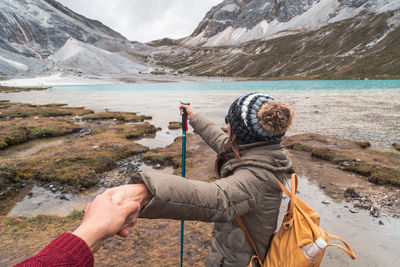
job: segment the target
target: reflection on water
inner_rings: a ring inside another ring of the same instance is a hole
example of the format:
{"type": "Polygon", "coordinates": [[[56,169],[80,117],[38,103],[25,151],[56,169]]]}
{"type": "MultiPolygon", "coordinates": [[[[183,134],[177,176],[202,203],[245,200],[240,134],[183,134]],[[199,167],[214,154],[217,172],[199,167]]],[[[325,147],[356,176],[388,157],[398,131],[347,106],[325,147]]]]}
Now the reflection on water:
{"type": "MultiPolygon", "coordinates": [[[[99,194],[103,192],[108,188],[102,187],[93,188],[81,193],[77,194],[68,193],[60,191],[54,192],[49,187],[47,188],[35,185],[28,194],[24,196],[22,200],[16,204],[8,214],[8,216],[22,216],[33,217],[41,214],[46,215],[67,216],[74,210],[81,210],[99,194]]],[[[140,172],[160,172],[169,174],[173,173],[173,167],[166,167],[158,169],[154,169],[149,165],[142,164],[139,169],[140,172]]]]}
{"type": "MultiPolygon", "coordinates": [[[[340,237],[346,241],[355,252],[357,259],[353,261],[346,253],[335,247],[327,248],[322,265],[331,267],[342,266],[398,266],[400,246],[400,220],[386,217],[374,218],[370,216],[368,210],[362,210],[358,213],[354,214],[348,210],[352,207],[351,203],[339,202],[330,198],[316,185],[312,183],[306,177],[300,177],[299,183],[298,196],[317,212],[321,217],[321,227],[329,233],[340,237]],[[323,204],[322,200],[330,199],[330,204],[323,204]],[[378,225],[379,219],[385,224],[383,225],[378,225]],[[345,208],[346,204],[349,208],[345,208]]],[[[288,197],[282,203],[281,212],[287,209],[288,197]]]]}
{"type": "Polygon", "coordinates": [[[181,135],[181,131],[179,130],[170,130],[167,128],[163,128],[162,130],[157,132],[153,138],[148,138],[148,137],[137,140],[135,140],[135,142],[150,148],[149,149],[151,150],[162,147],[165,147],[169,145],[173,142],[175,138],[181,135]]]}
{"type": "Polygon", "coordinates": [[[96,188],[80,194],[65,194],[64,196],[70,200],[61,199],[61,193],[59,192],[54,193],[49,189],[38,186],[34,186],[29,194],[28,194],[17,204],[14,207],[8,214],[8,216],[22,216],[33,217],[41,214],[48,215],[67,216],[74,210],[81,210],[85,208],[87,204],[93,200],[95,196],[103,192],[107,188],[96,188]]]}
{"type": "Polygon", "coordinates": [[[168,166],[157,169],[154,169],[152,165],[148,165],[144,163],[144,164],[141,165],[140,170],[142,172],[158,172],[168,174],[173,174],[174,170],[172,167],[168,166]]]}
{"type": "Polygon", "coordinates": [[[64,139],[64,137],[54,137],[56,138],[51,138],[41,139],[30,141],[26,143],[14,146],[12,146],[4,150],[0,151],[0,157],[16,157],[29,156],[35,153],[41,149],[47,147],[55,145],[59,145],[63,143],[64,139]]]}

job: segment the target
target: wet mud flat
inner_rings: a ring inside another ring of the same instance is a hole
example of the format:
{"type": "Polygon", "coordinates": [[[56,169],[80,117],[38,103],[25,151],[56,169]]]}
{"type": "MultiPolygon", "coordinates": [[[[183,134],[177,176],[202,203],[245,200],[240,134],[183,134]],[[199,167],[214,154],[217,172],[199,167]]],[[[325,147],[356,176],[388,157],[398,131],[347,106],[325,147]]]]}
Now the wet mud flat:
{"type": "Polygon", "coordinates": [[[32,91],[37,91],[46,90],[50,88],[51,87],[24,87],[8,86],[0,85],[0,93],[13,93],[17,92],[32,91]]]}
{"type": "MultiPolygon", "coordinates": [[[[400,245],[400,224],[397,215],[398,187],[392,184],[378,185],[369,181],[367,175],[344,169],[346,165],[357,161],[350,160],[349,154],[343,166],[334,161],[335,156],[319,157],[311,154],[313,149],[329,148],[330,154],[340,155],[342,142],[337,141],[337,146],[328,142],[330,137],[318,137],[323,140],[306,140],[299,136],[295,136],[284,143],[294,163],[294,169],[300,176],[299,196],[320,213],[322,227],[330,233],[339,235],[351,245],[359,258],[355,261],[351,261],[346,254],[335,249],[328,250],[322,266],[394,266],[396,262],[397,249],[400,245]],[[289,146],[294,143],[312,147],[311,151],[289,146]],[[379,214],[372,212],[369,205],[378,208],[379,214]],[[357,206],[359,202],[369,204],[364,208],[357,206]],[[376,244],[371,246],[371,239],[376,244]]],[[[0,234],[2,238],[0,245],[0,266],[10,266],[36,253],[60,233],[73,230],[78,224],[82,215],[83,204],[107,188],[129,182],[136,173],[142,171],[158,171],[180,174],[181,146],[181,138],[177,138],[172,144],[162,148],[157,148],[127,155],[122,153],[121,158],[116,159],[109,169],[94,170],[96,175],[95,185],[83,185],[41,180],[34,177],[14,182],[18,184],[25,183],[25,187],[20,189],[21,196],[16,207],[26,207],[39,197],[51,196],[41,200],[41,206],[51,203],[45,210],[59,210],[57,215],[65,217],[32,214],[27,217],[0,216],[0,234]]],[[[97,266],[177,266],[179,262],[179,221],[165,220],[150,220],[140,219],[128,238],[124,239],[117,237],[109,239],[95,256],[97,266]]],[[[66,136],[62,143],[81,138],[88,144],[84,146],[92,153],[107,147],[92,143],[91,137],[105,134],[117,143],[127,146],[126,141],[141,143],[135,139],[130,139],[126,136],[136,136],[131,129],[136,125],[141,125],[141,122],[124,122],[120,125],[123,119],[102,119],[89,121],[75,116],[72,120],[81,127],[80,131],[66,136]]],[[[217,156],[196,134],[188,134],[187,178],[213,182],[215,178],[212,167],[217,156]]],[[[192,266],[204,266],[208,251],[212,224],[200,222],[185,222],[185,264],[192,266]]],[[[396,170],[395,163],[390,157],[386,159],[384,154],[381,163],[396,170]]],[[[52,146],[25,156],[41,155],[44,151],[54,158],[53,154],[47,150],[52,146]]],[[[150,137],[149,129],[145,127],[139,131],[150,137]]],[[[281,211],[284,211],[288,199],[284,198],[281,211]]],[[[364,155],[361,162],[369,162],[368,155],[364,155]]],[[[16,216],[27,211],[21,210],[13,214],[16,216]]]]}
{"type": "Polygon", "coordinates": [[[84,108],[70,108],[62,104],[36,105],[12,103],[3,100],[1,109],[0,132],[1,149],[0,154],[0,196],[1,200],[0,213],[5,214],[9,211],[11,206],[8,201],[14,202],[13,197],[17,199],[23,195],[26,187],[32,187],[33,194],[45,194],[46,190],[53,192],[51,193],[61,192],[60,198],[69,200],[69,195],[84,191],[99,184],[102,174],[113,169],[119,161],[128,157],[142,154],[150,149],[134,141],[139,138],[155,133],[158,129],[147,121],[151,117],[125,112],[104,112],[100,115],[84,108]]]}

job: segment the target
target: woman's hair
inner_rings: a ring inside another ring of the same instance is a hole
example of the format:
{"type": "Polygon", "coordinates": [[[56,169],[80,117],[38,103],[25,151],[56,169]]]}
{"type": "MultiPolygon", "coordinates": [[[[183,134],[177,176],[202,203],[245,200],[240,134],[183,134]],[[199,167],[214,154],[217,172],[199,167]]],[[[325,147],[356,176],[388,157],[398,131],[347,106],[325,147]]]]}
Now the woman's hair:
{"type": "MultiPolygon", "coordinates": [[[[239,144],[238,139],[230,130],[230,134],[227,142],[225,143],[224,148],[229,151],[231,150],[234,154],[236,159],[241,160],[239,152],[239,144]]],[[[222,166],[225,162],[225,160],[223,155],[217,155],[217,159],[216,159],[214,168],[215,170],[216,178],[218,179],[222,178],[220,176],[220,171],[222,167],[222,166]]]]}

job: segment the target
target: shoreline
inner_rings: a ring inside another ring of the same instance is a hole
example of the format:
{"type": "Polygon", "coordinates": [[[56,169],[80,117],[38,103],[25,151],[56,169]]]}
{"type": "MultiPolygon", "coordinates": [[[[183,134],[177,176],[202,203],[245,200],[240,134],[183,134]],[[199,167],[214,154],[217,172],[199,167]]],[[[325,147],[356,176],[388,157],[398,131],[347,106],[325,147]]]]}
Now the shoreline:
{"type": "MultiPolygon", "coordinates": [[[[57,73],[49,75],[26,77],[15,77],[5,80],[0,80],[0,86],[18,87],[24,87],[31,86],[35,87],[48,86],[87,85],[111,84],[120,83],[156,83],[179,82],[216,82],[239,81],[319,81],[323,81],[336,80],[334,79],[320,79],[319,76],[309,76],[305,77],[295,76],[288,76],[268,78],[264,77],[235,77],[213,76],[195,76],[179,74],[168,74],[164,75],[148,74],[134,74],[127,76],[90,76],[74,75],[68,74],[57,73]]],[[[390,77],[382,79],[371,79],[372,82],[374,80],[380,81],[389,80],[400,80],[396,77],[390,77]]],[[[370,79],[340,79],[342,80],[351,81],[370,80],[370,79]]]]}

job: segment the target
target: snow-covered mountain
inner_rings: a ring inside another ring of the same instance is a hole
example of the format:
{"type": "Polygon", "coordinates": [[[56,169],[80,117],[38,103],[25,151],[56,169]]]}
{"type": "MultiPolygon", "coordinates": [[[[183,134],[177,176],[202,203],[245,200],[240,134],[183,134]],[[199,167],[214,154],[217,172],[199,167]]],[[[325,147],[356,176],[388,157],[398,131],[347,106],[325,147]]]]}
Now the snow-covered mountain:
{"type": "Polygon", "coordinates": [[[110,74],[117,73],[123,75],[134,73],[150,71],[148,65],[139,55],[147,45],[129,41],[123,36],[98,21],[89,19],[74,12],[53,0],[0,0],[0,75],[5,76],[26,74],[27,75],[52,73],[57,72],[77,74],[83,73],[88,74],[110,74]]]}
{"type": "Polygon", "coordinates": [[[0,0],[0,79],[25,76],[49,76],[53,74],[65,74],[71,76],[98,76],[106,78],[115,78],[126,81],[135,81],[143,78],[143,73],[151,73],[149,80],[161,78],[157,75],[165,73],[202,76],[227,76],[260,78],[297,77],[344,79],[353,78],[400,78],[400,0],[226,0],[210,10],[191,36],[178,40],[164,39],[151,42],[147,44],[129,41],[123,36],[97,21],[88,19],[72,11],[53,0],[0,0]]]}
{"type": "Polygon", "coordinates": [[[234,45],[253,40],[264,39],[268,39],[320,29],[322,27],[328,24],[355,17],[364,12],[377,14],[400,8],[400,0],[226,0],[221,3],[210,10],[195,30],[192,35],[182,40],[181,44],[197,46],[199,45],[208,46],[213,46],[234,45]]]}

